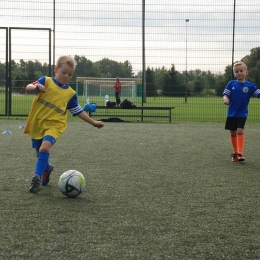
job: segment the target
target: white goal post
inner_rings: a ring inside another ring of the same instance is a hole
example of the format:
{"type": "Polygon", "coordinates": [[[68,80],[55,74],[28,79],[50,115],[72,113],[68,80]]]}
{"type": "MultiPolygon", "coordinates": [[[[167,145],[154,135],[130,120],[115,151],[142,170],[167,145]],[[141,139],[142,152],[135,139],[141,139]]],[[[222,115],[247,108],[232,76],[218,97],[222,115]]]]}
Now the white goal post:
{"type": "MultiPolygon", "coordinates": [[[[104,78],[82,77],[78,77],[77,80],[77,84],[76,88],[77,94],[81,93],[84,97],[86,101],[89,97],[89,99],[93,100],[93,97],[104,97],[107,95],[111,98],[115,96],[114,83],[115,85],[116,79],[114,78],[104,78]],[[82,90],[80,88],[81,86],[82,90]]],[[[122,85],[121,100],[126,98],[132,100],[130,101],[135,101],[137,96],[137,84],[141,84],[141,79],[137,78],[120,78],[120,81],[122,85]]]]}

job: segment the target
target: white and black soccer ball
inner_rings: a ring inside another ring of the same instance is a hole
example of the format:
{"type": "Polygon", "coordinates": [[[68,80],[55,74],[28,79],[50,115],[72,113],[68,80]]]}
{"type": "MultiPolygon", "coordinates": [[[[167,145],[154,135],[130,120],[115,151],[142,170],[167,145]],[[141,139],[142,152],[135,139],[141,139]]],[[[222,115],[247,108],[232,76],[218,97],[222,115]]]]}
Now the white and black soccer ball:
{"type": "Polygon", "coordinates": [[[76,197],[82,193],[85,188],[86,184],[85,183],[85,179],[83,175],[83,174],[76,170],[70,170],[66,171],[60,176],[58,184],[60,190],[65,196],[72,197],[76,197]]]}

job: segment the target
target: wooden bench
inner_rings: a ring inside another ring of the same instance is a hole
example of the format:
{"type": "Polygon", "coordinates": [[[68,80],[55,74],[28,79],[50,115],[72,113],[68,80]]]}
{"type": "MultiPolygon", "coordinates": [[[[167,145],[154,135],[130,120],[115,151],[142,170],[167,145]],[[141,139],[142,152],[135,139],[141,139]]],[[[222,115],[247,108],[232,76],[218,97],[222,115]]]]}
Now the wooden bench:
{"type": "Polygon", "coordinates": [[[125,117],[137,117],[141,118],[141,121],[143,121],[143,118],[147,117],[160,118],[168,118],[169,122],[170,123],[171,123],[172,113],[172,109],[176,108],[174,107],[164,107],[144,106],[139,106],[132,108],[128,109],[124,109],[119,106],[112,107],[102,106],[97,106],[96,110],[101,110],[101,109],[105,112],[103,113],[89,112],[89,116],[91,117],[98,116],[102,116],[125,117]],[[144,110],[163,111],[168,111],[168,114],[166,115],[144,115],[144,110]],[[126,114],[125,112],[129,111],[133,111],[135,110],[140,110],[141,112],[141,114],[126,114]],[[116,110],[118,111],[119,110],[123,112],[124,110],[124,113],[117,113],[116,110]]]}

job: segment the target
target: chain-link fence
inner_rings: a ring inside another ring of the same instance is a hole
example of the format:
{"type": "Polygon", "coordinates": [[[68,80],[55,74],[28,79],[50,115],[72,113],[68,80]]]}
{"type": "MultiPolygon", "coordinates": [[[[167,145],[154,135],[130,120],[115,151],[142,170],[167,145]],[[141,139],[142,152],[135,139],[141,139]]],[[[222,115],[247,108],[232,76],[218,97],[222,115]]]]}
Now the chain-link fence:
{"type": "MultiPolygon", "coordinates": [[[[136,86],[136,104],[146,106],[175,106],[173,120],[188,121],[224,121],[226,108],[222,103],[221,95],[228,81],[233,78],[232,65],[236,60],[244,60],[248,66],[248,80],[255,82],[260,88],[260,46],[259,42],[260,10],[260,2],[256,0],[208,1],[174,0],[148,1],[102,0],[90,1],[46,0],[42,1],[30,0],[21,1],[11,0],[0,0],[0,115],[26,115],[29,111],[31,96],[26,96],[20,91],[23,86],[43,75],[53,75],[52,67],[59,56],[66,54],[75,57],[77,65],[71,84],[72,88],[77,88],[77,77],[104,78],[136,78],[141,79],[141,85],[136,86]]],[[[257,100],[252,100],[248,121],[259,122],[259,106],[257,100]]],[[[90,101],[97,102],[104,97],[93,96],[90,101]]],[[[81,95],[83,88],[79,92],[79,100],[84,104],[85,98],[81,95]]]]}

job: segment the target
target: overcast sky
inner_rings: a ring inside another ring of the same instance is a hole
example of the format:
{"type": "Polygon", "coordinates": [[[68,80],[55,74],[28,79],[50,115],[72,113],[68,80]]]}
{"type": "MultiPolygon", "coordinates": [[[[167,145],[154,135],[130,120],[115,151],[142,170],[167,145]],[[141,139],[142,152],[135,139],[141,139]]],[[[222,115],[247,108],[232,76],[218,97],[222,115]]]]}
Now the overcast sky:
{"type": "MultiPolygon", "coordinates": [[[[145,26],[146,66],[157,68],[164,66],[169,69],[173,63],[179,71],[195,69],[208,70],[215,72],[223,72],[226,66],[232,63],[233,18],[234,0],[205,1],[181,0],[146,0],[145,15],[145,26]]],[[[55,42],[55,59],[62,54],[77,55],[83,55],[93,61],[107,58],[121,62],[128,60],[132,63],[134,71],[137,72],[142,69],[142,0],[137,0],[73,0],[55,0],[56,13],[55,42]]],[[[53,29],[53,0],[26,0],[22,1],[14,0],[0,0],[0,26],[15,27],[49,28],[53,29]]],[[[235,60],[238,60],[249,54],[251,49],[260,46],[260,0],[236,0],[235,55],[235,60]]],[[[48,62],[48,32],[37,30],[30,31],[26,30],[12,30],[12,59],[19,60],[37,59],[42,62],[48,62]]],[[[0,29],[0,58],[2,62],[5,57],[5,31],[0,29]]]]}

